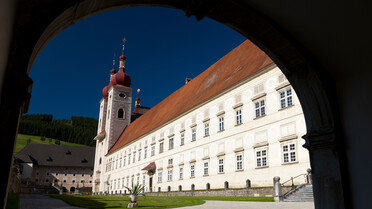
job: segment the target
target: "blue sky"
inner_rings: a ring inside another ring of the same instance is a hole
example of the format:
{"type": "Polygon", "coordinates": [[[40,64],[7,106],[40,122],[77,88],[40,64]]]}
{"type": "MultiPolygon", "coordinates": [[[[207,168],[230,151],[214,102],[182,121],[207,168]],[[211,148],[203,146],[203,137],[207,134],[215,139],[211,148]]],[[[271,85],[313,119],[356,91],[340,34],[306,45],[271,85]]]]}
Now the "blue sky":
{"type": "Polygon", "coordinates": [[[140,98],[142,106],[152,107],[183,86],[185,77],[196,77],[219,59],[243,42],[245,38],[231,29],[213,20],[206,18],[197,23],[195,17],[187,18],[181,10],[155,7],[134,7],[115,10],[90,17],[71,26],[52,39],[38,57],[32,68],[30,75],[34,82],[30,108],[28,114],[51,114],[58,119],[69,118],[73,116],[81,116],[97,118],[99,113],[99,102],[103,96],[102,90],[109,82],[110,73],[114,53],[116,53],[116,69],[118,69],[118,59],[121,53],[123,36],[127,39],[125,53],[127,58],[126,71],[131,77],[134,97],[136,97],[136,89],[141,88],[140,98]]]}

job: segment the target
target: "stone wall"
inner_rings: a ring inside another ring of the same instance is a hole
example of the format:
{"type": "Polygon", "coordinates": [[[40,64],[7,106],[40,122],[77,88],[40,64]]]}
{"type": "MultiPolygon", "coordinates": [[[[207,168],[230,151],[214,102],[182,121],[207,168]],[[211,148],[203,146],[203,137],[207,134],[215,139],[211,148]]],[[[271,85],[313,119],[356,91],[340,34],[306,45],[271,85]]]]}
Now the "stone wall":
{"type": "MultiPolygon", "coordinates": [[[[148,196],[244,196],[265,197],[273,197],[274,195],[274,191],[273,187],[253,187],[248,189],[232,189],[224,190],[225,189],[218,190],[208,190],[210,191],[205,190],[185,191],[178,192],[174,191],[168,192],[150,192],[145,194],[148,196]]],[[[291,189],[291,187],[283,187],[282,189],[283,195],[291,189]]]]}

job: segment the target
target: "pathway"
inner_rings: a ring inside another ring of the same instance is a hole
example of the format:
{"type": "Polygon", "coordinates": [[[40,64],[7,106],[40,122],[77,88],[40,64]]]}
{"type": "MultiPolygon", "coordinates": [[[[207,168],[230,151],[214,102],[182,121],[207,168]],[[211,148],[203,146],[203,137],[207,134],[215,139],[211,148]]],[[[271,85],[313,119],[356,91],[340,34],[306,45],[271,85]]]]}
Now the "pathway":
{"type": "Polygon", "coordinates": [[[21,194],[20,197],[19,205],[19,209],[79,209],[81,208],[71,206],[59,199],[56,199],[42,195],[30,194],[21,194]]]}
{"type": "Polygon", "coordinates": [[[206,203],[201,205],[178,208],[176,209],[211,209],[209,208],[218,209],[314,209],[314,203],[312,202],[254,202],[232,201],[213,201],[207,200],[206,203]]]}

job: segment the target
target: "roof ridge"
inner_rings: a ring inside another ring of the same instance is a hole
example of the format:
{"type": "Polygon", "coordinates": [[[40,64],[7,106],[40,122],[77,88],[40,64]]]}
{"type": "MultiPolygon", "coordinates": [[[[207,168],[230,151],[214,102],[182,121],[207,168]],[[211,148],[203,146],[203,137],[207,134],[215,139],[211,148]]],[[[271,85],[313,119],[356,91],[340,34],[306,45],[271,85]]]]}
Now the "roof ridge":
{"type": "Polygon", "coordinates": [[[253,75],[267,66],[274,63],[267,55],[251,42],[247,40],[235,48],[205,70],[196,77],[160,102],[135,121],[126,127],[127,131],[122,133],[119,137],[114,146],[109,149],[108,154],[138,138],[147,134],[171,120],[193,108],[223,91],[235,85],[241,81],[253,75]]]}

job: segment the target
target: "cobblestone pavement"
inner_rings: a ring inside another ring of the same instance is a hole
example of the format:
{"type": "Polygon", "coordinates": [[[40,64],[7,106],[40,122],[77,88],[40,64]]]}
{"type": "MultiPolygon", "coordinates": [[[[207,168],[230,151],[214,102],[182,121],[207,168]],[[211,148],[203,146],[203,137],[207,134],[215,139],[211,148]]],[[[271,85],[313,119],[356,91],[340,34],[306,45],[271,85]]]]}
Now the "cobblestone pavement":
{"type": "Polygon", "coordinates": [[[71,206],[62,201],[63,200],[56,199],[41,195],[29,194],[21,194],[20,196],[19,209],[79,209],[81,208],[71,206]]]}
{"type": "Polygon", "coordinates": [[[254,202],[232,201],[211,201],[207,200],[206,203],[201,205],[178,208],[176,209],[314,209],[314,203],[312,202],[254,202]]]}

